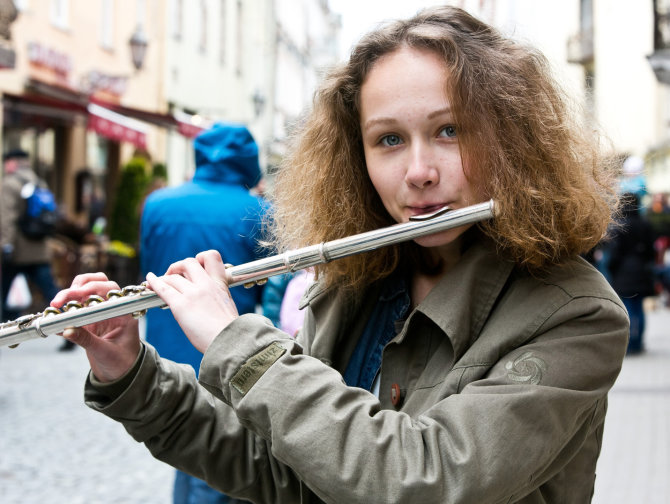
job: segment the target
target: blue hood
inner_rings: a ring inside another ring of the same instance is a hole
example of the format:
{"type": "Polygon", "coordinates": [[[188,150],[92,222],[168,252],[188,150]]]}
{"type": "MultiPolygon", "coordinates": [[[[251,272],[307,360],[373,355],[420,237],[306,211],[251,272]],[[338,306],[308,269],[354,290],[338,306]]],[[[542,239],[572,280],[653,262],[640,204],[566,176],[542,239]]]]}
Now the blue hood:
{"type": "Polygon", "coordinates": [[[245,126],[232,124],[217,123],[209,129],[199,134],[194,140],[196,170],[193,179],[199,181],[207,181],[232,185],[242,185],[249,189],[253,187],[259,182],[261,175],[258,156],[258,147],[251,134],[245,126]]]}

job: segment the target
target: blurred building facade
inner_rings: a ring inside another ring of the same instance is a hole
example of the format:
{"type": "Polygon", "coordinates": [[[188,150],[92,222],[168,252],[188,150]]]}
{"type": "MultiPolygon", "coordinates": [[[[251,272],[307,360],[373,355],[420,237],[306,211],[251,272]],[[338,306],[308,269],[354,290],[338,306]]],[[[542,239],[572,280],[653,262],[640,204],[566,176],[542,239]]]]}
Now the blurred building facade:
{"type": "Polygon", "coordinates": [[[586,119],[603,130],[610,140],[612,153],[623,161],[631,156],[644,159],[644,174],[648,190],[653,193],[670,192],[670,0],[642,0],[638,2],[622,0],[458,0],[448,3],[466,8],[515,37],[525,39],[542,49],[570,89],[582,97],[586,119]]]}
{"type": "Polygon", "coordinates": [[[192,137],[216,120],[247,124],[259,143],[263,168],[278,163],[291,125],[309,105],[320,68],[335,62],[339,18],[330,11],[327,0],[14,0],[0,0],[0,83],[3,150],[20,147],[32,153],[37,170],[48,181],[63,208],[73,216],[77,214],[77,173],[85,168],[93,174],[102,191],[112,200],[121,166],[137,153],[167,166],[170,184],[178,184],[193,175],[192,137]],[[136,49],[145,50],[138,57],[131,49],[131,40],[136,49]]]}
{"type": "MultiPolygon", "coordinates": [[[[117,1],[88,2],[33,0],[15,1],[16,19],[9,27],[10,43],[15,56],[12,67],[0,69],[0,92],[2,96],[2,150],[20,147],[31,153],[36,169],[48,182],[63,207],[71,214],[76,213],[77,173],[85,169],[90,170],[106,194],[113,192],[120,163],[137,149],[149,152],[160,152],[164,147],[165,140],[163,130],[137,120],[123,110],[160,113],[160,102],[154,91],[159,85],[158,74],[152,71],[139,71],[134,67],[129,41],[144,19],[149,18],[148,5],[135,4],[130,12],[124,12],[117,1]]],[[[144,57],[143,68],[158,67],[157,53],[149,51],[144,57]]],[[[5,0],[1,6],[4,12],[11,8],[11,1],[5,0]]]]}
{"type": "Polygon", "coordinates": [[[339,31],[342,25],[339,16],[331,12],[327,0],[275,0],[276,20],[275,46],[273,57],[275,87],[272,93],[274,100],[271,129],[274,136],[268,151],[271,169],[285,153],[286,140],[293,124],[310,107],[313,92],[320,79],[322,72],[338,60],[339,31]]]}

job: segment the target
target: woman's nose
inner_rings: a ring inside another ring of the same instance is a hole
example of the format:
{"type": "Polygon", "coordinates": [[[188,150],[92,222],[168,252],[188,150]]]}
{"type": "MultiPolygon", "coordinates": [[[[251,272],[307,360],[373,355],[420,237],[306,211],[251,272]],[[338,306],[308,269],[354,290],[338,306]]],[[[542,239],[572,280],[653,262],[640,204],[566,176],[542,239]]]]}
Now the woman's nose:
{"type": "Polygon", "coordinates": [[[436,184],[439,180],[439,174],[433,153],[429,147],[424,145],[416,145],[411,149],[405,179],[409,185],[422,189],[436,184]]]}

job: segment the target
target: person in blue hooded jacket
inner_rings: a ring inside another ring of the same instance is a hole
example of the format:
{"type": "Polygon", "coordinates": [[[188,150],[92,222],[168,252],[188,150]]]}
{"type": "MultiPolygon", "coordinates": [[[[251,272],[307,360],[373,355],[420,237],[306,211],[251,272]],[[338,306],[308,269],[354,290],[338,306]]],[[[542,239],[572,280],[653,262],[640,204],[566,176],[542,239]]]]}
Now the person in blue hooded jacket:
{"type": "MultiPolygon", "coordinates": [[[[217,123],[194,139],[196,169],[192,180],[179,186],[160,189],[150,194],[146,200],[142,216],[140,257],[142,274],[150,272],[161,274],[174,262],[210,249],[217,249],[227,263],[242,264],[262,257],[259,243],[262,219],[267,207],[264,199],[249,192],[259,181],[261,176],[257,145],[247,128],[239,125],[217,123]]],[[[202,354],[191,345],[169,310],[150,310],[147,314],[146,339],[162,356],[174,361],[191,365],[198,373],[202,354]]],[[[204,482],[178,471],[175,481],[173,504],[194,503],[200,504],[238,502],[208,487],[204,482]]],[[[261,295],[259,286],[249,289],[234,289],[233,296],[240,313],[254,312],[261,295]]]]}

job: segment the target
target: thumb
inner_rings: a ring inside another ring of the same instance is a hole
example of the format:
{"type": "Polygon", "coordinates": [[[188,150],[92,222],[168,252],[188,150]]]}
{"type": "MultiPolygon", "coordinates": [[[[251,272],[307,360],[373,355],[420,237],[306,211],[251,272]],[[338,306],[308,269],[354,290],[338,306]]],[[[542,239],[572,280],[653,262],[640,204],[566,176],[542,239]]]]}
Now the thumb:
{"type": "Polygon", "coordinates": [[[62,334],[63,338],[76,344],[80,346],[86,350],[90,350],[99,342],[99,338],[95,337],[91,332],[83,328],[66,328],[62,334]]]}

